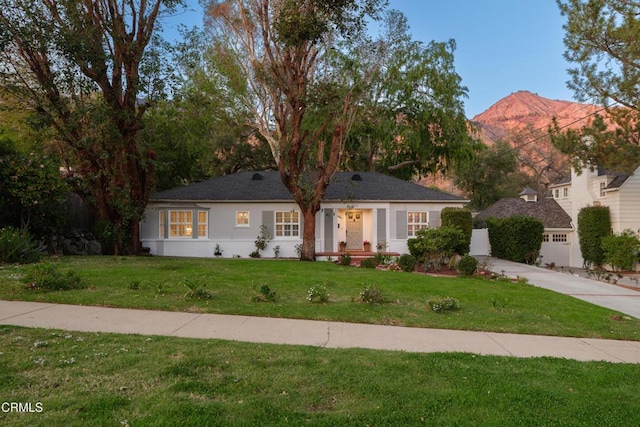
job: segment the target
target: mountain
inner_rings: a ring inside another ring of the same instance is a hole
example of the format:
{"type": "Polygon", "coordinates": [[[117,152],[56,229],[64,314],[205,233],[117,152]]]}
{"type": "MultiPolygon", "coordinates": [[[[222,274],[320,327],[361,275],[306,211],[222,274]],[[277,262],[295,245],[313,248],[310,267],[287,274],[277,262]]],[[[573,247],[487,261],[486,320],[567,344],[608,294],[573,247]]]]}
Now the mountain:
{"type": "Polygon", "coordinates": [[[560,100],[551,100],[527,91],[518,91],[500,100],[483,112],[473,117],[470,122],[480,129],[481,140],[490,143],[502,139],[506,139],[515,132],[520,131],[528,126],[540,131],[545,132],[552,122],[552,118],[556,118],[561,128],[581,128],[589,123],[593,115],[600,107],[593,105],[560,100]]]}
{"type": "MultiPolygon", "coordinates": [[[[548,99],[528,91],[518,91],[507,96],[470,120],[471,125],[477,129],[479,139],[490,145],[499,140],[507,141],[517,152],[521,171],[528,177],[526,185],[536,189],[543,196],[548,190],[548,186],[559,181],[569,170],[568,156],[560,153],[552,144],[547,130],[555,117],[561,129],[566,128],[578,129],[591,123],[594,113],[601,109],[597,106],[568,101],[548,99]]],[[[423,185],[434,186],[449,192],[464,196],[450,178],[438,175],[422,178],[423,185]]]]}

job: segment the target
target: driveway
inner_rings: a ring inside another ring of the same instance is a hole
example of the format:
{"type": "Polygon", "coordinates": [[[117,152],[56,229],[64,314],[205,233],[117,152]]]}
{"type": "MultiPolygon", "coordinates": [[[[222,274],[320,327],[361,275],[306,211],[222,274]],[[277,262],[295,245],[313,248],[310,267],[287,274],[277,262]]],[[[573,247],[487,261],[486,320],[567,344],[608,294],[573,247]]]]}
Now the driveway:
{"type": "Polygon", "coordinates": [[[640,319],[640,292],[635,290],[582,277],[576,274],[559,272],[530,265],[522,264],[491,257],[476,257],[481,261],[488,262],[492,271],[497,274],[501,274],[515,278],[519,276],[527,278],[530,284],[570,296],[635,317],[640,319]]]}

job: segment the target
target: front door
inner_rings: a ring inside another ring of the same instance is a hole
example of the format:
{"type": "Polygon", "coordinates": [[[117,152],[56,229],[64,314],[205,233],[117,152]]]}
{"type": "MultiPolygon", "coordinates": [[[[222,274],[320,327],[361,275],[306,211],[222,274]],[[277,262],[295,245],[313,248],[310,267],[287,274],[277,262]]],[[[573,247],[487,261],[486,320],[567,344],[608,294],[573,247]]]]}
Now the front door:
{"type": "Polygon", "coordinates": [[[346,215],[346,234],[347,250],[363,250],[363,215],[362,211],[348,211],[346,215]]]}

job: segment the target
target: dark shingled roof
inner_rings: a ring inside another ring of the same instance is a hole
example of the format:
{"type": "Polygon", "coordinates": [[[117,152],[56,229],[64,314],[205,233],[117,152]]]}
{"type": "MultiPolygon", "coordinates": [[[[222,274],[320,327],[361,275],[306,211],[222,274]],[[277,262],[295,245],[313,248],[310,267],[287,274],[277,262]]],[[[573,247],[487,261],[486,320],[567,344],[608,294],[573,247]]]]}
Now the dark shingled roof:
{"type": "MultiPolygon", "coordinates": [[[[599,176],[607,176],[612,178],[612,179],[607,186],[606,189],[618,188],[631,176],[628,174],[617,172],[600,167],[598,167],[597,172],[599,176]]],[[[563,177],[560,181],[550,186],[553,187],[563,185],[571,183],[571,173],[563,177]]]]}
{"type": "Polygon", "coordinates": [[[499,218],[504,218],[517,215],[534,217],[542,221],[545,228],[571,228],[571,218],[560,206],[555,200],[548,198],[542,199],[536,202],[528,202],[520,198],[505,198],[500,200],[488,208],[476,215],[474,221],[483,221],[490,217],[499,218]]]}
{"type": "MultiPolygon", "coordinates": [[[[292,197],[282,182],[278,172],[274,171],[244,172],[227,175],[196,183],[188,186],[178,187],[155,194],[151,199],[155,201],[163,200],[168,201],[187,200],[196,201],[292,201],[292,197]]],[[[465,199],[446,193],[428,188],[396,178],[373,172],[338,172],[328,187],[324,200],[329,201],[451,201],[465,202],[465,199]]]]}

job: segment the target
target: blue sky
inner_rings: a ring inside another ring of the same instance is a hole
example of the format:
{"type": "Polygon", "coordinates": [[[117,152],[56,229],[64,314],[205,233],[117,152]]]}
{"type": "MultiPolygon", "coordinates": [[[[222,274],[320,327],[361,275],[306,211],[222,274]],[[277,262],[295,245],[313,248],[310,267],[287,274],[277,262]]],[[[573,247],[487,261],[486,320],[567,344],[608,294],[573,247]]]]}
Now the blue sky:
{"type": "MultiPolygon", "coordinates": [[[[502,98],[519,90],[527,90],[550,99],[573,100],[573,92],[566,87],[568,65],[562,56],[564,51],[562,26],[564,21],[554,0],[389,0],[389,7],[400,10],[407,16],[413,38],[424,42],[454,39],[457,45],[455,60],[456,69],[468,91],[468,98],[464,100],[466,114],[469,119],[483,111],[502,98]]],[[[178,22],[201,26],[202,16],[196,0],[187,0],[192,10],[163,23],[168,30],[178,22]]]]}

